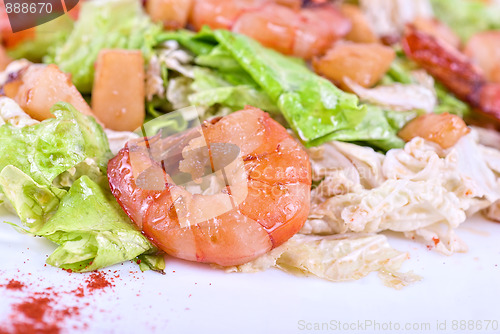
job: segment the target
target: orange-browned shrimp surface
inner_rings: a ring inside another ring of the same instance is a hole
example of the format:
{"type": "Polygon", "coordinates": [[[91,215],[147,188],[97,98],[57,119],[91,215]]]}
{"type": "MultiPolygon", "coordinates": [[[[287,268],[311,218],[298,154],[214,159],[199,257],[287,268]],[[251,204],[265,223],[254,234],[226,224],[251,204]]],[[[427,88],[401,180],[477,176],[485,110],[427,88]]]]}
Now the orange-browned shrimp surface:
{"type": "MultiPolygon", "coordinates": [[[[488,81],[481,70],[468,58],[462,53],[448,44],[441,42],[432,36],[416,29],[411,26],[402,41],[402,45],[405,52],[408,57],[413,60],[446,86],[453,93],[459,98],[469,103],[479,111],[500,121],[500,84],[494,82],[488,81]]],[[[478,63],[482,63],[479,59],[478,63]]]]}
{"type": "Polygon", "coordinates": [[[128,144],[108,164],[108,177],[112,193],[136,225],[161,249],[170,255],[189,260],[224,265],[236,265],[252,260],[284,242],[300,230],[308,215],[310,198],[311,172],[307,154],[282,126],[270,118],[267,113],[252,107],[248,107],[243,110],[203,124],[200,130],[193,130],[175,140],[155,137],[148,141],[128,144]],[[207,166],[211,174],[201,177],[207,166]],[[198,190],[208,183],[213,185],[205,190],[198,190]],[[190,174],[193,180],[187,182],[185,176],[190,174]],[[221,182],[214,182],[218,175],[221,182]],[[182,171],[176,176],[174,170],[182,171]]]}
{"type": "Polygon", "coordinates": [[[315,5],[301,9],[300,1],[291,0],[195,0],[190,17],[190,24],[197,30],[201,29],[204,24],[214,29],[228,29],[252,37],[264,45],[283,53],[308,59],[322,54],[331,47],[332,43],[346,35],[351,29],[351,21],[347,18],[334,6],[330,4],[315,5]]]}

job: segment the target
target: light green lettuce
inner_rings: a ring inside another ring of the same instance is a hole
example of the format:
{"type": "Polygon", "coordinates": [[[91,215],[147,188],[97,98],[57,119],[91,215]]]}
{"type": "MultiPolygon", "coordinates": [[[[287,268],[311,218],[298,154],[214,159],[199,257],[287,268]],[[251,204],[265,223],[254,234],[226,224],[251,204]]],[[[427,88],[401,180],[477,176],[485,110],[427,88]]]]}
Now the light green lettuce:
{"type": "Polygon", "coordinates": [[[410,120],[416,116],[416,112],[404,112],[384,110],[377,106],[367,104],[362,106],[367,109],[367,115],[360,124],[358,124],[355,128],[342,130],[336,132],[329,137],[332,140],[351,142],[356,142],[365,145],[371,146],[384,151],[394,148],[400,148],[404,146],[405,142],[397,136],[398,131],[410,120]]]}
{"type": "Polygon", "coordinates": [[[94,64],[100,50],[113,48],[140,49],[147,60],[150,56],[153,48],[157,43],[157,37],[161,30],[160,26],[153,24],[149,17],[144,13],[140,1],[134,0],[106,0],[104,1],[90,1],[82,3],[78,20],[75,24],[74,28],[64,44],[58,47],[48,56],[44,58],[44,62],[57,64],[61,70],[72,75],[73,84],[83,93],[89,93],[92,88],[94,73],[94,64]]]}
{"type": "Polygon", "coordinates": [[[29,231],[36,234],[42,227],[46,220],[50,218],[58,208],[59,202],[66,194],[65,190],[50,186],[40,184],[35,181],[28,175],[13,165],[8,165],[0,171],[0,187],[3,191],[5,196],[10,202],[15,211],[29,231]]]}
{"type": "Polygon", "coordinates": [[[247,84],[233,85],[225,80],[217,73],[210,69],[199,67],[194,68],[194,80],[190,88],[195,92],[188,96],[188,101],[193,105],[201,105],[209,107],[218,104],[226,106],[234,110],[241,110],[247,105],[251,105],[269,112],[279,112],[277,107],[264,92],[252,85],[247,84]]]}
{"type": "Polygon", "coordinates": [[[312,72],[301,62],[266,48],[250,38],[223,30],[217,30],[213,32],[217,41],[226,48],[244,69],[277,105],[289,124],[296,132],[306,145],[315,145],[321,142],[332,139],[337,131],[354,128],[365,118],[366,110],[359,105],[357,97],[342,91],[325,79],[320,77],[312,72]]]}
{"type": "Polygon", "coordinates": [[[0,172],[7,165],[13,165],[30,176],[38,185],[51,186],[53,181],[58,175],[75,166],[87,159],[93,159],[104,173],[111,154],[106,136],[102,130],[101,126],[97,124],[93,118],[83,115],[68,103],[61,102],[54,105],[51,110],[56,117],[44,121],[36,125],[19,128],[7,124],[0,126],[0,137],[2,144],[0,148],[0,172]]]}
{"type": "Polygon", "coordinates": [[[92,117],[83,115],[67,103],[58,103],[51,108],[56,117],[44,121],[35,125],[17,128],[7,124],[0,126],[0,191],[5,199],[19,216],[28,233],[45,237],[61,246],[49,257],[47,263],[66,269],[77,271],[89,271],[136,258],[146,254],[144,265],[160,270],[164,267],[163,257],[155,254],[156,249],[131,223],[112,195],[106,181],[106,166],[111,155],[105,133],[92,117]]]}
{"type": "Polygon", "coordinates": [[[436,17],[444,22],[454,30],[460,37],[463,41],[467,41],[474,34],[482,31],[500,29],[500,6],[488,5],[481,1],[461,0],[431,0],[432,6],[436,17]]]}
{"type": "Polygon", "coordinates": [[[361,104],[356,96],[342,91],[329,81],[313,73],[302,60],[286,56],[264,47],[250,38],[224,30],[214,30],[204,29],[198,34],[186,31],[171,32],[162,36],[164,40],[175,40],[195,55],[194,75],[188,100],[191,104],[207,106],[220,105],[235,110],[241,109],[245,105],[252,105],[269,112],[280,112],[290,127],[295,131],[306,146],[314,146],[330,140],[340,140],[362,142],[384,150],[403,146],[403,141],[396,136],[398,130],[386,111],[367,105],[361,104]]]}
{"type": "MultiPolygon", "coordinates": [[[[110,192],[104,190],[85,175],[74,182],[67,195],[63,197],[56,212],[37,233],[60,245],[47,259],[47,264],[75,271],[91,271],[135,258],[142,254],[152,254],[157,251],[148,240],[132,225],[130,220],[118,204],[110,192]]],[[[164,264],[156,262],[157,269],[164,269],[164,264]]]]}

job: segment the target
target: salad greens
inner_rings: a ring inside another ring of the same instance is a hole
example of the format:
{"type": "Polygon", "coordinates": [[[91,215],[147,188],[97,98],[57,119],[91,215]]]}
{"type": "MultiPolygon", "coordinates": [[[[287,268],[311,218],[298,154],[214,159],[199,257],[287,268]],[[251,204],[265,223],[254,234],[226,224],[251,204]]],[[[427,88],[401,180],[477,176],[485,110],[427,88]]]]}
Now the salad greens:
{"type": "Polygon", "coordinates": [[[135,0],[113,0],[111,1],[94,1],[86,2],[81,8],[79,19],[75,23],[74,29],[63,44],[55,48],[44,58],[44,62],[57,64],[62,71],[70,73],[74,84],[82,93],[91,93],[94,73],[94,64],[101,49],[112,48],[140,49],[146,59],[150,57],[153,46],[157,44],[157,36],[161,31],[160,26],[153,24],[149,17],[143,11],[140,2],[135,0]]]}
{"type": "Polygon", "coordinates": [[[58,209],[37,233],[60,245],[47,260],[47,264],[77,271],[91,271],[135,258],[144,253],[154,253],[155,249],[142,233],[136,230],[125,213],[118,204],[110,192],[107,192],[86,176],[82,176],[72,185],[67,195],[62,198],[58,209]]]}
{"type": "Polygon", "coordinates": [[[161,38],[167,40],[175,40],[195,54],[194,77],[188,99],[191,104],[209,106],[218,104],[237,111],[247,104],[253,105],[272,113],[279,111],[306,146],[314,146],[330,140],[339,140],[364,142],[384,150],[403,146],[403,141],[396,136],[398,129],[391,125],[386,113],[380,109],[372,106],[361,104],[356,96],[342,91],[327,80],[311,72],[302,60],[286,56],[264,47],[248,37],[223,30],[204,29],[198,34],[185,31],[165,33],[161,38]]]}
{"type": "Polygon", "coordinates": [[[196,67],[194,70],[194,80],[191,85],[191,88],[194,92],[188,96],[188,101],[193,105],[201,105],[209,107],[218,104],[226,106],[234,110],[241,110],[247,105],[251,105],[269,112],[280,112],[276,106],[265,93],[258,88],[251,84],[239,84],[233,85],[226,81],[218,74],[214,71],[208,68],[196,67]]]}
{"type": "Polygon", "coordinates": [[[66,102],[53,105],[52,111],[56,117],[28,127],[17,128],[7,124],[0,126],[0,136],[3,144],[0,148],[0,189],[14,208],[29,233],[47,238],[61,246],[49,258],[47,263],[66,269],[77,271],[89,271],[136,258],[143,254],[147,254],[148,263],[154,265],[153,269],[163,270],[164,265],[162,257],[155,257],[156,248],[139,232],[133,226],[110,192],[105,179],[107,162],[111,155],[106,136],[101,127],[91,118],[80,113],[66,102]],[[60,176],[67,173],[79,176],[73,181],[61,182],[60,176]],[[90,161],[94,163],[98,172],[88,172],[90,161]],[[79,175],[87,172],[91,176],[79,175]]]}
{"type": "Polygon", "coordinates": [[[32,126],[19,128],[8,125],[0,126],[0,138],[2,138],[2,145],[0,145],[0,171],[8,165],[12,165],[29,175],[36,182],[42,185],[51,186],[53,181],[58,175],[82,162],[88,158],[94,159],[101,171],[105,172],[108,160],[111,156],[106,136],[99,125],[93,119],[82,114],[69,104],[65,103],[58,103],[52,107],[52,113],[57,117],[32,126]]]}
{"type": "Polygon", "coordinates": [[[431,0],[432,6],[436,16],[438,17],[456,32],[463,41],[467,41],[470,37],[476,33],[487,30],[500,29],[500,7],[490,6],[481,1],[459,0],[431,0]]]}
{"type": "MultiPolygon", "coordinates": [[[[269,112],[276,118],[282,118],[307,147],[316,146],[333,140],[352,142],[386,151],[404,146],[404,141],[397,136],[398,131],[422,111],[395,111],[359,101],[357,96],[340,90],[334,84],[312,72],[304,61],[278,53],[245,36],[224,30],[202,29],[198,34],[185,30],[165,32],[144,13],[140,1],[134,0],[87,1],[82,5],[79,19],[74,23],[66,16],[37,27],[34,39],[22,42],[9,52],[12,57],[55,63],[63,71],[70,74],[75,85],[82,94],[91,93],[94,76],[94,64],[101,50],[111,48],[138,49],[142,51],[149,68],[160,56],[164,42],[177,41],[187,57],[173,58],[175,65],[160,62],[157,75],[161,80],[161,89],[147,103],[148,114],[157,120],[144,125],[144,129],[182,130],[188,127],[187,120],[174,113],[162,114],[191,105],[203,106],[210,115],[239,110],[249,104],[269,112]]],[[[9,203],[17,213],[28,233],[46,238],[59,245],[47,261],[51,265],[74,271],[91,271],[128,260],[138,259],[142,270],[150,269],[163,270],[165,264],[162,256],[156,254],[157,250],[133,225],[110,192],[106,177],[107,163],[111,156],[107,137],[102,128],[91,118],[80,113],[67,103],[57,103],[51,110],[56,117],[31,126],[17,127],[7,124],[0,126],[0,204],[9,203]]],[[[480,3],[471,1],[432,0],[435,13],[454,29],[464,41],[476,32],[500,27],[500,14],[480,3]]],[[[416,66],[400,52],[381,83],[416,83],[411,72],[416,66]]],[[[434,85],[438,101],[434,113],[451,112],[463,117],[470,112],[469,107],[457,99],[440,84],[434,85]]],[[[274,259],[274,265],[304,268],[300,255],[311,243],[317,252],[316,241],[297,244],[300,254],[288,250],[274,259]]],[[[340,242],[333,240],[327,248],[335,248],[340,242]]],[[[313,268],[307,270],[321,276],[325,274],[313,268]]],[[[389,250],[389,258],[401,256],[389,250]]]]}

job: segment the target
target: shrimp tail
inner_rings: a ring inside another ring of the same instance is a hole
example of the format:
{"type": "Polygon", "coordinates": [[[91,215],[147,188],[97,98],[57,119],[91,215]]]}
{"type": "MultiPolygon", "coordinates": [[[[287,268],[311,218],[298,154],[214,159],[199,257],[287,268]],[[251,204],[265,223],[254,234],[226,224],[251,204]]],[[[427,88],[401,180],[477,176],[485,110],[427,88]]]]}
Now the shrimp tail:
{"type": "Polygon", "coordinates": [[[402,41],[402,46],[406,55],[427,71],[444,85],[459,98],[469,104],[480,112],[496,119],[500,121],[500,84],[489,83],[484,76],[479,68],[474,65],[466,56],[451,46],[439,41],[432,36],[423,32],[419,31],[413,26],[410,25],[402,41]]]}
{"type": "Polygon", "coordinates": [[[439,41],[432,36],[423,32],[419,31],[412,26],[410,26],[402,41],[402,46],[405,54],[441,82],[460,99],[467,100],[476,94],[484,84],[485,80],[476,67],[462,54],[457,50],[439,41]]]}

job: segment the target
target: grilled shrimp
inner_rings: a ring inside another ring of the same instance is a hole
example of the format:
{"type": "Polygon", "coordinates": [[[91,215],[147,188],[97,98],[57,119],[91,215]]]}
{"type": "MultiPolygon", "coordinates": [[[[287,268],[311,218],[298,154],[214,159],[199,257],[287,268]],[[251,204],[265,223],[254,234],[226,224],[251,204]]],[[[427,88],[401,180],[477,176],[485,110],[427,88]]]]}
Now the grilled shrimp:
{"type": "Polygon", "coordinates": [[[197,30],[201,29],[203,25],[207,25],[214,29],[218,28],[230,30],[247,35],[257,40],[266,46],[289,55],[293,55],[307,59],[324,53],[334,42],[347,34],[351,28],[351,21],[343,16],[337,8],[330,4],[315,5],[300,9],[300,2],[289,0],[275,0],[271,1],[259,0],[196,0],[193,6],[190,21],[191,25],[197,30]]]}
{"type": "Polygon", "coordinates": [[[130,143],[117,154],[108,164],[108,179],[113,194],[134,223],[161,249],[170,255],[188,260],[223,265],[235,265],[247,262],[265,253],[289,239],[301,228],[308,215],[310,198],[311,172],[307,154],[282,126],[270,118],[267,113],[252,107],[203,124],[199,130],[192,130],[180,138],[166,139],[151,138],[135,144],[130,143]],[[223,180],[222,185],[214,190],[195,193],[193,185],[205,183],[202,176],[206,166],[223,180]],[[173,173],[177,169],[192,176],[189,186],[179,181],[173,173]],[[208,148],[204,154],[199,150],[203,147],[208,148]],[[164,153],[169,150],[167,158],[164,153]],[[176,155],[181,158],[173,159],[176,155]]]}
{"type": "Polygon", "coordinates": [[[463,54],[456,49],[445,43],[440,42],[432,36],[417,30],[413,27],[410,27],[402,41],[403,48],[407,56],[418,64],[446,86],[452,92],[459,98],[469,103],[479,111],[500,121],[500,84],[487,81],[481,70],[477,67],[463,54]]]}

